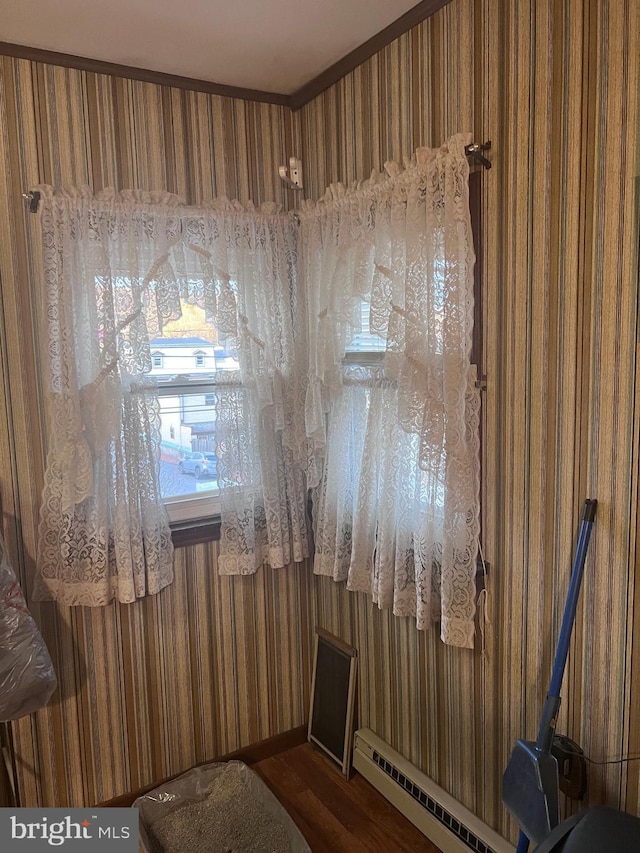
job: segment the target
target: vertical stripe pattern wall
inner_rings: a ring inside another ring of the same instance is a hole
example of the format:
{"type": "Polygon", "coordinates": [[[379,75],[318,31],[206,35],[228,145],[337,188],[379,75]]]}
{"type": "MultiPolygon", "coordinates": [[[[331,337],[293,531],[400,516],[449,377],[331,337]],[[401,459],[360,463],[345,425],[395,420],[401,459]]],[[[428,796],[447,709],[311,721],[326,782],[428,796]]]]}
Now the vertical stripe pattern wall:
{"type": "MultiPolygon", "coordinates": [[[[37,251],[19,193],[27,186],[43,182],[168,189],[196,202],[215,195],[295,203],[277,179],[277,165],[302,155],[306,196],[317,199],[329,183],[367,177],[372,170],[463,130],[492,143],[493,169],[483,174],[483,347],[487,389],[483,399],[483,546],[488,563],[489,622],[475,652],[444,648],[435,631],[423,633],[327,578],[310,578],[310,565],[238,579],[218,578],[214,545],[179,550],[174,587],[135,605],[101,610],[39,608],[37,612],[62,679],[59,697],[50,709],[14,725],[24,803],[91,803],[181,770],[193,762],[300,724],[306,716],[314,621],[356,646],[359,653],[359,723],[369,726],[492,826],[513,838],[515,831],[501,804],[500,781],[514,739],[534,736],[551,668],[583,498],[597,497],[599,506],[564,686],[559,730],[575,738],[596,761],[640,754],[640,584],[636,584],[639,480],[638,159],[639,5],[633,0],[455,0],[385,48],[297,112],[7,58],[0,59],[0,353],[4,370],[0,394],[0,489],[5,536],[26,585],[31,581],[45,442],[36,367],[37,251]]],[[[589,766],[589,798],[640,812],[640,762],[589,766]]]]}
{"type": "MultiPolygon", "coordinates": [[[[564,688],[559,730],[572,736],[596,761],[640,753],[637,557],[638,372],[638,223],[636,210],[638,163],[639,6],[636,2],[456,0],[393,43],[302,109],[303,154],[312,196],[332,182],[361,179],[388,160],[400,161],[420,145],[436,146],[452,133],[469,130],[479,142],[491,139],[493,168],[483,175],[484,372],[489,384],[483,400],[483,543],[489,567],[490,616],[484,653],[444,649],[434,633],[423,634],[324,578],[315,579],[319,622],[359,648],[359,723],[369,726],[491,825],[515,837],[501,802],[501,776],[516,737],[535,738],[561,619],[581,507],[586,496],[598,498],[599,508],[564,688]]],[[[638,812],[640,763],[590,766],[589,797],[638,812]]]]}
{"type": "MultiPolygon", "coordinates": [[[[54,659],[60,687],[48,709],[13,725],[22,805],[90,805],[155,782],[203,761],[303,724],[308,714],[313,625],[310,566],[302,565],[279,571],[261,570],[255,578],[219,578],[215,543],[176,551],[176,582],[159,595],[130,605],[96,609],[32,606],[54,659]]],[[[278,201],[286,210],[293,198],[278,178],[278,166],[299,150],[299,117],[283,107],[247,102],[4,57],[0,59],[0,350],[3,366],[0,387],[0,488],[3,530],[14,564],[27,591],[33,575],[38,510],[46,442],[33,313],[39,308],[37,224],[26,210],[20,193],[39,183],[170,190],[194,204],[222,194],[243,201],[278,201]]]]}

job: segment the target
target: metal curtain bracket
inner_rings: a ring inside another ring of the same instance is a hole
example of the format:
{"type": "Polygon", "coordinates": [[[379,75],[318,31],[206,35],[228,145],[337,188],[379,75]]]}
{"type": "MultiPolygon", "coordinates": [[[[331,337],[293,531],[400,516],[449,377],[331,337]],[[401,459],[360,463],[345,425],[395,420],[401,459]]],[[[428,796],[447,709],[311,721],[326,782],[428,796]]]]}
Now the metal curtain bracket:
{"type": "Polygon", "coordinates": [[[467,156],[472,158],[486,169],[490,169],[492,165],[491,162],[480,152],[491,150],[491,140],[483,143],[473,143],[465,146],[465,152],[467,156]]]}
{"type": "Polygon", "coordinates": [[[297,190],[303,189],[302,174],[302,161],[292,156],[289,161],[289,171],[285,165],[279,167],[279,175],[282,180],[290,189],[297,190]]]}
{"type": "Polygon", "coordinates": [[[38,210],[39,204],[41,197],[41,193],[38,191],[30,191],[26,193],[22,193],[22,197],[29,203],[28,208],[30,213],[36,213],[38,210]]]}

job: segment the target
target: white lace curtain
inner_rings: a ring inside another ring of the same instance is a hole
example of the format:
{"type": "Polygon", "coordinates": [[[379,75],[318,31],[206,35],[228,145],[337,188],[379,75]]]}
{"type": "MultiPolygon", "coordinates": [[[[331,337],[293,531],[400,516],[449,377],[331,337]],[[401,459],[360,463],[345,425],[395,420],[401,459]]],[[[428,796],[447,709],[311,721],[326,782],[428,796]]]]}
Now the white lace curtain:
{"type": "Polygon", "coordinates": [[[369,593],[380,607],[391,607],[398,616],[414,616],[420,629],[439,619],[444,642],[469,648],[474,644],[475,578],[479,528],[479,397],[470,356],[473,315],[473,250],[468,199],[468,165],[463,146],[471,139],[458,134],[437,150],[420,149],[405,169],[387,163],[386,172],[348,189],[332,186],[320,203],[306,203],[302,212],[300,275],[305,284],[311,359],[305,405],[306,431],[310,441],[309,486],[314,486],[315,572],[346,581],[349,589],[369,593]],[[376,367],[349,367],[342,363],[348,343],[359,329],[362,303],[369,304],[369,327],[386,343],[383,364],[376,367]]]}
{"type": "Polygon", "coordinates": [[[217,448],[222,507],[219,571],[230,574],[252,573],[265,561],[277,568],[309,556],[306,510],[307,488],[314,488],[315,571],[344,581],[400,615],[415,617],[421,629],[439,618],[444,642],[472,646],[478,522],[478,398],[470,355],[473,310],[473,256],[468,199],[467,138],[459,134],[437,150],[420,149],[405,170],[393,165],[352,188],[333,186],[319,203],[304,203],[298,223],[267,205],[258,210],[222,199],[197,210],[168,194],[40,190],[46,305],[41,332],[50,417],[49,448],[42,505],[35,598],[55,598],[67,604],[102,605],[115,597],[124,602],[158,591],[173,580],[170,530],[159,491],[159,411],[151,371],[150,340],[181,313],[181,300],[198,304],[238,348],[240,370],[217,376],[217,448]],[[369,304],[370,327],[386,343],[383,365],[351,368],[342,362],[348,342],[358,328],[363,301],[369,304]]]}
{"type": "Polygon", "coordinates": [[[221,200],[202,210],[185,207],[172,195],[105,191],[94,197],[89,190],[54,191],[40,186],[46,308],[41,333],[50,418],[49,447],[41,512],[38,565],[34,597],[76,605],[103,605],[115,597],[124,603],[160,590],[173,580],[173,558],[169,526],[159,489],[159,411],[151,369],[149,342],[167,322],[180,316],[180,299],[200,305],[237,344],[240,363],[239,375],[221,375],[217,395],[220,486],[222,494],[221,572],[250,573],[265,560],[278,567],[308,555],[304,474],[293,462],[295,442],[291,436],[296,390],[292,369],[296,237],[293,223],[270,206],[258,211],[221,200]]]}

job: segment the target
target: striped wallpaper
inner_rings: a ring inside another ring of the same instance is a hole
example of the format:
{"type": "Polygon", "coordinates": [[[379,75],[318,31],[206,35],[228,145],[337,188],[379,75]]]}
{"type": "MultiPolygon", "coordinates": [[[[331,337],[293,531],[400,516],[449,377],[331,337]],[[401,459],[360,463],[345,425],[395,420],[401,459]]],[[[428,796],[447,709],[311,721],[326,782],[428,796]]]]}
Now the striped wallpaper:
{"type": "MultiPolygon", "coordinates": [[[[442,647],[435,633],[419,634],[411,624],[371,609],[370,603],[321,577],[314,581],[320,625],[343,636],[360,650],[360,722],[372,728],[491,825],[515,839],[514,828],[502,808],[500,782],[514,739],[524,736],[534,739],[549,679],[582,503],[586,497],[598,498],[599,508],[564,688],[559,730],[577,740],[597,761],[640,753],[640,590],[636,586],[638,506],[638,222],[636,212],[638,153],[639,4],[634,2],[456,0],[377,54],[302,110],[303,158],[310,195],[317,195],[331,181],[351,182],[391,159],[400,160],[420,145],[437,145],[453,132],[470,130],[477,141],[491,140],[493,169],[483,174],[484,282],[484,365],[488,386],[483,402],[483,546],[488,563],[491,624],[486,626],[486,651],[471,653],[442,647]]],[[[589,767],[589,798],[639,812],[640,763],[589,767]]]]}
{"type": "MultiPolygon", "coordinates": [[[[277,178],[277,166],[294,153],[303,158],[306,196],[318,197],[328,183],[365,177],[387,159],[400,160],[420,145],[437,145],[453,132],[470,130],[478,141],[491,139],[493,168],[483,175],[484,360],[488,383],[483,409],[483,546],[490,568],[485,650],[470,652],[442,647],[436,632],[418,633],[409,622],[372,608],[370,602],[302,566],[235,579],[217,577],[214,544],[178,550],[175,585],[151,600],[97,611],[40,608],[37,613],[61,674],[60,698],[51,708],[14,726],[24,804],[96,802],[305,721],[314,621],[357,646],[359,653],[359,724],[368,725],[491,825],[513,838],[514,828],[500,804],[500,779],[515,737],[534,737],[549,675],[582,501],[596,496],[599,508],[564,688],[559,729],[577,740],[594,760],[640,753],[640,584],[636,585],[640,430],[638,366],[638,226],[636,209],[640,8],[634,0],[454,0],[297,112],[6,58],[0,60],[0,340],[4,382],[0,386],[0,483],[5,536],[27,587],[33,571],[36,517],[43,470],[43,431],[32,317],[38,301],[33,285],[37,256],[19,193],[37,182],[168,189],[196,202],[218,194],[295,204],[277,178]]],[[[590,798],[640,812],[640,763],[589,766],[590,798]]]]}
{"type": "MultiPolygon", "coordinates": [[[[216,543],[177,550],[175,584],[157,596],[129,605],[96,609],[33,605],[59,674],[60,690],[47,710],[13,725],[22,804],[76,805],[96,803],[172,775],[193,765],[300,725],[307,720],[314,625],[311,570],[307,564],[280,571],[261,570],[255,578],[219,578],[216,543]]],[[[258,202],[275,199],[287,208],[292,198],[278,177],[277,166],[299,150],[299,117],[283,107],[241,101],[0,57],[0,346],[3,380],[0,384],[0,488],[4,536],[27,591],[33,575],[39,497],[43,482],[44,424],[36,368],[37,350],[33,315],[39,304],[36,276],[39,261],[36,220],[27,213],[20,193],[39,183],[167,189],[197,203],[217,195],[258,202]]]]}

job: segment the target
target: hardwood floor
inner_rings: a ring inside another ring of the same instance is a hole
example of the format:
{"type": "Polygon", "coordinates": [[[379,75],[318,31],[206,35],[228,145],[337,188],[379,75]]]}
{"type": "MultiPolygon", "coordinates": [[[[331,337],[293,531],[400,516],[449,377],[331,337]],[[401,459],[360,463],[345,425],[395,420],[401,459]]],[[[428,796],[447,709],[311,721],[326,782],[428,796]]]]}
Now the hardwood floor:
{"type": "MultiPolygon", "coordinates": [[[[306,725],[224,757],[219,760],[237,759],[244,762],[259,774],[297,824],[314,853],[363,853],[368,850],[377,853],[442,853],[439,849],[427,839],[361,776],[355,772],[349,781],[345,780],[338,767],[319,750],[306,741],[306,725]]],[[[104,807],[129,807],[144,791],[122,795],[100,805],[104,807]]]]}
{"type": "Polygon", "coordinates": [[[427,839],[361,776],[355,773],[349,781],[345,780],[337,766],[309,743],[305,743],[256,763],[252,767],[262,778],[291,816],[306,838],[313,853],[362,853],[366,851],[384,851],[390,853],[441,853],[438,849],[427,839]]]}

